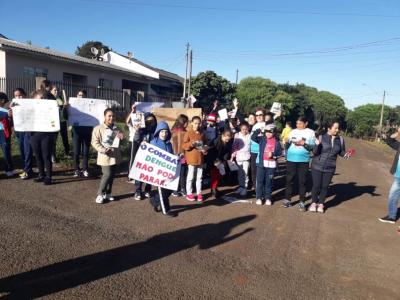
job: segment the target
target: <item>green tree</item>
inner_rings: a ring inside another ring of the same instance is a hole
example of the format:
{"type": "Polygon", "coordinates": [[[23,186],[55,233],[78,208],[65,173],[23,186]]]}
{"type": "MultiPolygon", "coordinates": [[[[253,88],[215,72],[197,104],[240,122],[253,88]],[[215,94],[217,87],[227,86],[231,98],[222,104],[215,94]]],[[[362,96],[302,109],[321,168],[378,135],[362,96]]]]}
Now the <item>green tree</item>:
{"type": "Polygon", "coordinates": [[[96,48],[100,53],[101,49],[104,49],[105,54],[106,53],[112,50],[112,49],[102,43],[103,42],[97,41],[88,41],[81,46],[80,47],[78,46],[75,52],[76,55],[88,58],[90,58],[90,59],[94,57],[94,55],[91,51],[92,46],[93,47],[96,48]]]}
{"type": "Polygon", "coordinates": [[[230,82],[226,79],[218,75],[212,71],[200,72],[197,76],[192,78],[191,89],[191,93],[195,96],[199,103],[202,108],[208,108],[214,100],[219,100],[222,105],[225,105],[233,100],[235,95],[235,86],[230,82]]]}

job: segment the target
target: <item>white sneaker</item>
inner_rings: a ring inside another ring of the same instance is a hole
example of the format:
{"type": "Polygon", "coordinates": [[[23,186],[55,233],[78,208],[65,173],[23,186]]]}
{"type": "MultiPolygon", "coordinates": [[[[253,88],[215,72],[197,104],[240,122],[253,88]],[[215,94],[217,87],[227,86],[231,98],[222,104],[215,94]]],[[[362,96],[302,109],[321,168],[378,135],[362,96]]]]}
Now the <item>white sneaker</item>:
{"type": "Polygon", "coordinates": [[[103,204],[104,202],[104,196],[102,195],[98,195],[96,198],[95,202],[99,204],[103,204]]]}
{"type": "Polygon", "coordinates": [[[113,201],[116,199],[110,195],[112,194],[105,194],[104,199],[108,200],[109,201],[113,201]]]}
{"type": "Polygon", "coordinates": [[[256,202],[257,205],[262,205],[262,200],[261,199],[257,199],[256,202]]]}
{"type": "Polygon", "coordinates": [[[267,199],[265,203],[265,205],[270,206],[272,205],[272,201],[269,199],[267,199]]]}
{"type": "Polygon", "coordinates": [[[14,176],[14,171],[7,171],[6,174],[7,177],[11,177],[14,176]]]}
{"type": "Polygon", "coordinates": [[[87,170],[86,170],[82,172],[83,177],[88,178],[90,176],[87,170]]]}

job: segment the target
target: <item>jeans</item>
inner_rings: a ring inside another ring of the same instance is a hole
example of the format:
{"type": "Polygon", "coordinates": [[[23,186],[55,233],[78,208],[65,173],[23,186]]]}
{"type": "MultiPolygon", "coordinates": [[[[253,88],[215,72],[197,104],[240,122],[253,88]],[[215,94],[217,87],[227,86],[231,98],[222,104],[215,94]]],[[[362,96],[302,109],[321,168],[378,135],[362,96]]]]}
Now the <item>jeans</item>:
{"type": "Polygon", "coordinates": [[[397,219],[398,203],[398,202],[400,198],[400,178],[395,177],[389,193],[388,201],[388,205],[389,217],[393,219],[397,219]]]}
{"type": "Polygon", "coordinates": [[[6,172],[11,171],[13,170],[13,166],[11,154],[11,138],[6,138],[3,130],[0,130],[0,147],[2,150],[5,163],[5,170],[6,172]]]}
{"type": "Polygon", "coordinates": [[[36,132],[32,134],[30,142],[36,159],[39,172],[39,177],[44,176],[46,170],[46,177],[51,179],[52,175],[51,149],[54,136],[54,133],[42,132],[36,132]]]}
{"type": "Polygon", "coordinates": [[[89,152],[91,141],[91,137],[93,128],[86,126],[73,126],[73,137],[74,159],[74,166],[75,170],[79,170],[81,146],[82,144],[82,158],[83,156],[82,167],[83,171],[87,171],[88,169],[89,152]]]}
{"type": "Polygon", "coordinates": [[[33,153],[32,148],[30,142],[31,136],[31,132],[16,132],[16,135],[18,140],[19,148],[22,160],[24,161],[24,172],[31,174],[32,172],[32,157],[33,153]]]}
{"type": "Polygon", "coordinates": [[[257,171],[257,161],[258,153],[251,153],[250,164],[251,174],[251,178],[254,190],[255,189],[256,189],[257,171]]]}
{"type": "Polygon", "coordinates": [[[286,164],[287,171],[286,176],[286,181],[285,198],[290,201],[292,196],[292,192],[294,179],[297,174],[298,180],[300,201],[305,202],[306,188],[306,183],[307,175],[309,167],[309,162],[293,162],[287,161],[286,164]]]}
{"type": "Polygon", "coordinates": [[[237,161],[237,164],[239,168],[238,173],[238,177],[239,187],[245,189],[249,188],[248,187],[249,178],[248,174],[250,163],[250,161],[237,161]]]}
{"type": "Polygon", "coordinates": [[[114,165],[110,166],[101,166],[102,170],[102,175],[99,188],[98,191],[98,195],[109,194],[111,194],[112,190],[113,181],[115,176],[116,170],[117,165],[114,165]]]}
{"type": "Polygon", "coordinates": [[[257,167],[257,171],[256,192],[256,198],[259,199],[271,200],[272,196],[273,179],[276,168],[257,167]]]}
{"type": "Polygon", "coordinates": [[[192,186],[195,174],[196,172],[196,191],[197,195],[200,195],[202,191],[202,178],[203,170],[201,166],[198,166],[188,165],[188,172],[186,184],[187,195],[192,195],[193,191],[192,186]]]}
{"type": "Polygon", "coordinates": [[[323,172],[315,170],[312,169],[311,171],[313,183],[312,192],[312,202],[315,203],[324,204],[326,198],[328,187],[331,181],[334,174],[333,172],[323,172]]]}
{"type": "Polygon", "coordinates": [[[135,193],[142,193],[143,191],[143,184],[144,186],[144,190],[145,192],[149,192],[150,194],[151,190],[151,185],[147,184],[137,180],[135,180],[135,193]]]}
{"type": "Polygon", "coordinates": [[[150,199],[150,203],[155,207],[159,205],[161,206],[161,202],[160,195],[161,195],[163,205],[166,213],[170,211],[170,207],[169,196],[170,196],[172,191],[167,189],[164,189],[160,187],[158,187],[157,190],[157,195],[154,196],[154,198],[150,199]]]}

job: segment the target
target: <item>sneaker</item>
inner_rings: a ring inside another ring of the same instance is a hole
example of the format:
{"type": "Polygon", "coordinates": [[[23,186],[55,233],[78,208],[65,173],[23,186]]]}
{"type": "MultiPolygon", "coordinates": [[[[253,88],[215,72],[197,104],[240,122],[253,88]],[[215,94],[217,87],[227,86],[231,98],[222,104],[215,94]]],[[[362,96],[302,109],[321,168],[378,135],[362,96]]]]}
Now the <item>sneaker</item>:
{"type": "Polygon", "coordinates": [[[53,154],[51,157],[51,161],[52,163],[56,163],[56,158],[53,154]]]}
{"type": "Polygon", "coordinates": [[[116,199],[110,195],[112,194],[105,194],[104,197],[104,199],[109,201],[113,201],[116,199]]]}
{"type": "Polygon", "coordinates": [[[317,210],[318,213],[324,213],[324,205],[323,204],[319,204],[317,210]]]}
{"type": "Polygon", "coordinates": [[[240,194],[240,196],[244,197],[247,196],[247,189],[246,188],[242,188],[242,190],[240,194]]]}
{"type": "Polygon", "coordinates": [[[29,174],[26,172],[21,172],[23,173],[19,174],[20,179],[25,180],[29,179],[31,177],[30,174],[29,174]]]}
{"type": "Polygon", "coordinates": [[[263,204],[261,199],[257,199],[256,202],[257,205],[262,205],[263,204]]]}
{"type": "Polygon", "coordinates": [[[82,173],[83,177],[88,178],[90,175],[88,171],[86,170],[85,169],[82,173]]]}
{"type": "Polygon", "coordinates": [[[234,192],[237,194],[241,194],[243,190],[243,189],[244,188],[240,187],[234,192]]]}
{"type": "Polygon", "coordinates": [[[103,204],[104,202],[104,195],[98,195],[96,198],[95,202],[99,204],[103,204]]]}
{"type": "Polygon", "coordinates": [[[272,205],[272,201],[269,199],[268,198],[265,202],[266,207],[267,206],[271,206],[272,205]]]}
{"type": "Polygon", "coordinates": [[[151,196],[150,192],[145,192],[144,195],[145,198],[150,198],[151,196]]]}
{"type": "Polygon", "coordinates": [[[317,204],[316,203],[312,203],[308,209],[309,212],[317,212],[317,204]]]}
{"type": "Polygon", "coordinates": [[[384,216],[386,217],[379,218],[379,222],[380,221],[384,223],[388,223],[395,224],[396,220],[389,217],[390,216],[384,216]]]}
{"type": "Polygon", "coordinates": [[[177,216],[177,214],[173,212],[169,211],[164,214],[163,215],[167,217],[173,218],[177,216]]]}
{"type": "Polygon", "coordinates": [[[8,171],[5,173],[7,177],[11,177],[14,176],[14,171],[8,171]]]}
{"type": "Polygon", "coordinates": [[[138,201],[143,200],[141,192],[136,192],[134,196],[134,199],[138,201]]]}
{"type": "Polygon", "coordinates": [[[76,177],[80,177],[81,173],[79,170],[75,170],[73,176],[73,177],[78,178],[76,177]]]}
{"type": "Polygon", "coordinates": [[[51,185],[52,183],[52,179],[48,177],[45,177],[43,181],[44,183],[44,185],[51,185]]]}
{"type": "Polygon", "coordinates": [[[187,200],[192,202],[195,201],[195,198],[193,194],[188,194],[186,197],[187,200]]]}
{"type": "Polygon", "coordinates": [[[184,190],[180,191],[181,196],[186,197],[186,191],[182,191],[184,190]]]}
{"type": "Polygon", "coordinates": [[[298,204],[299,211],[304,212],[306,211],[305,203],[303,201],[299,201],[301,202],[298,204]]]}
{"type": "Polygon", "coordinates": [[[286,199],[283,201],[282,207],[286,208],[290,208],[291,206],[291,201],[286,199]]]}
{"type": "Polygon", "coordinates": [[[212,196],[216,198],[219,198],[220,194],[218,190],[216,189],[212,189],[211,192],[212,196]]]}
{"type": "Polygon", "coordinates": [[[199,202],[203,202],[203,198],[202,194],[198,194],[200,195],[197,195],[197,201],[199,202]]]}
{"type": "Polygon", "coordinates": [[[181,196],[179,192],[175,191],[171,194],[173,197],[180,197],[181,196]]]}

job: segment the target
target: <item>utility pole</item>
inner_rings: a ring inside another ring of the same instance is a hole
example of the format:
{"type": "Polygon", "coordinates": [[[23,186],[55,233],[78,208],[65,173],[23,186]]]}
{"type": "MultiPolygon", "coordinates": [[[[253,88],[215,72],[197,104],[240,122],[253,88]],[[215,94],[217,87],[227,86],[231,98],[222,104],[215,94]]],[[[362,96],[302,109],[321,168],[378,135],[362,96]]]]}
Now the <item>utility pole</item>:
{"type": "Polygon", "coordinates": [[[238,68],[236,71],[236,86],[238,84],[239,70],[238,68]]]}
{"type": "Polygon", "coordinates": [[[190,48],[189,57],[189,72],[188,81],[189,79],[188,84],[188,96],[192,95],[191,94],[191,84],[192,70],[193,54],[192,48],[191,50],[190,48]]]}
{"type": "Polygon", "coordinates": [[[377,139],[379,142],[382,135],[383,118],[384,110],[385,101],[386,91],[383,92],[382,104],[380,117],[379,130],[379,137],[377,139]]]}
{"type": "Polygon", "coordinates": [[[182,100],[185,101],[186,99],[186,87],[188,75],[188,71],[189,55],[189,51],[190,45],[188,42],[186,45],[186,66],[185,79],[184,83],[183,92],[182,100]]]}

